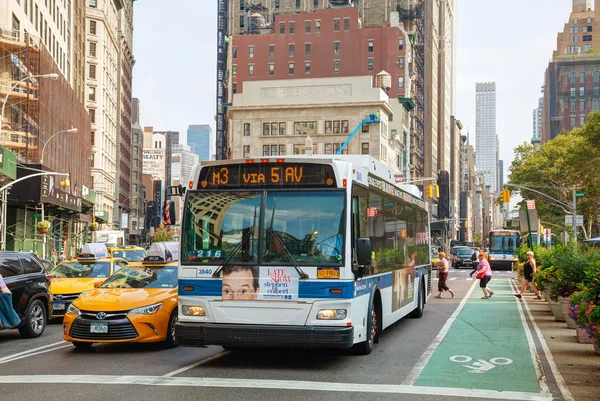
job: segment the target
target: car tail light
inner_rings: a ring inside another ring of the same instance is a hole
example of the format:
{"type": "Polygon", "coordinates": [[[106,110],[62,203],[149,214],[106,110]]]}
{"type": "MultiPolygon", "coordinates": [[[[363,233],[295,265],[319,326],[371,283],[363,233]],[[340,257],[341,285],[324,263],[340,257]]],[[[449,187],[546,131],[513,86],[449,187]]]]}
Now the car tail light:
{"type": "Polygon", "coordinates": [[[50,274],[46,274],[47,279],[50,281],[52,281],[52,280],[54,277],[54,275],[50,274]]]}

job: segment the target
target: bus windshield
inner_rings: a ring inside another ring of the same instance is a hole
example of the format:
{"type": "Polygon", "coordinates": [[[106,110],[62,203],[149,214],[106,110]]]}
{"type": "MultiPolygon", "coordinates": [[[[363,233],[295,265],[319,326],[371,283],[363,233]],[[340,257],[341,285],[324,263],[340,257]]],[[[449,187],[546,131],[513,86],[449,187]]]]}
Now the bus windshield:
{"type": "Polygon", "coordinates": [[[498,235],[492,233],[490,236],[490,252],[497,251],[516,252],[517,246],[518,238],[517,234],[505,235],[498,235]]]}
{"type": "Polygon", "coordinates": [[[344,230],[344,190],[314,191],[304,191],[280,191],[250,192],[229,191],[209,192],[190,192],[184,214],[184,230],[182,234],[182,244],[185,263],[200,264],[220,264],[230,257],[229,263],[278,265],[283,266],[300,265],[305,266],[327,264],[342,265],[344,230]],[[262,222],[263,232],[258,232],[262,222]],[[266,197],[263,211],[263,196],[266,197]]]}

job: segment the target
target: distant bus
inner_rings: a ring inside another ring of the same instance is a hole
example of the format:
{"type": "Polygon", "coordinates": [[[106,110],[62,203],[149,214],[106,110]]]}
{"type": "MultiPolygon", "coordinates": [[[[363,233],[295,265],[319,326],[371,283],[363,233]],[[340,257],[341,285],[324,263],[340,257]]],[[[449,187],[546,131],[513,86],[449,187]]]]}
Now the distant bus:
{"type": "Polygon", "coordinates": [[[181,261],[179,273],[179,320],[176,327],[176,336],[181,345],[198,346],[214,344],[227,348],[258,347],[355,348],[358,353],[368,354],[384,329],[406,316],[421,317],[431,290],[429,219],[427,206],[414,186],[408,192],[396,186],[392,170],[370,156],[341,155],[337,156],[316,155],[310,158],[301,156],[203,162],[193,168],[185,198],[181,236],[181,261]]]}
{"type": "Polygon", "coordinates": [[[489,234],[489,245],[488,260],[492,269],[501,268],[512,269],[513,264],[518,261],[517,253],[517,249],[520,243],[520,234],[518,231],[510,230],[492,230],[489,234]]]}

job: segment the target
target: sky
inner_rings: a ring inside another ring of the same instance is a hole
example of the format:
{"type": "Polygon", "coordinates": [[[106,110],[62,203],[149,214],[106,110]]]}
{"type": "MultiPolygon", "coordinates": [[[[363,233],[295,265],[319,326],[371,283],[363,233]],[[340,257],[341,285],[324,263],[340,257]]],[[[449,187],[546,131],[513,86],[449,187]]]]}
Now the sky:
{"type": "MultiPolygon", "coordinates": [[[[495,81],[497,89],[497,131],[500,143],[500,158],[504,160],[506,181],[515,146],[532,138],[532,111],[537,105],[546,67],[556,45],[557,33],[568,19],[572,0],[457,0],[457,39],[457,92],[456,117],[470,134],[471,142],[475,146],[475,83],[495,81]]],[[[152,126],[157,130],[179,131],[184,139],[189,124],[210,124],[215,130],[216,76],[216,0],[171,0],[177,7],[165,7],[165,0],[139,0],[134,3],[134,56],[136,60],[133,75],[133,96],[141,100],[141,126],[152,126]]]]}

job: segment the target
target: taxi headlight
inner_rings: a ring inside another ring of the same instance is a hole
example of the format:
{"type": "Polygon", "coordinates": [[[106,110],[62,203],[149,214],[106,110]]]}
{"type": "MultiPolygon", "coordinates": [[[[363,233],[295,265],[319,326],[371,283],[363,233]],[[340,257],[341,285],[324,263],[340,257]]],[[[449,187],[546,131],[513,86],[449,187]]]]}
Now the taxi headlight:
{"type": "Polygon", "coordinates": [[[73,314],[78,316],[81,314],[79,309],[72,304],[70,304],[67,309],[66,314],[73,314]]]}
{"type": "Polygon", "coordinates": [[[204,307],[200,306],[187,305],[183,305],[182,308],[182,314],[186,316],[206,316],[205,310],[204,307]]]}
{"type": "Polygon", "coordinates": [[[148,315],[152,315],[158,312],[161,307],[163,306],[163,302],[151,305],[133,309],[128,312],[129,315],[144,314],[148,315]]]}
{"type": "Polygon", "coordinates": [[[320,309],[317,315],[317,319],[320,320],[342,320],[346,318],[347,314],[347,310],[345,309],[320,309]]]}

